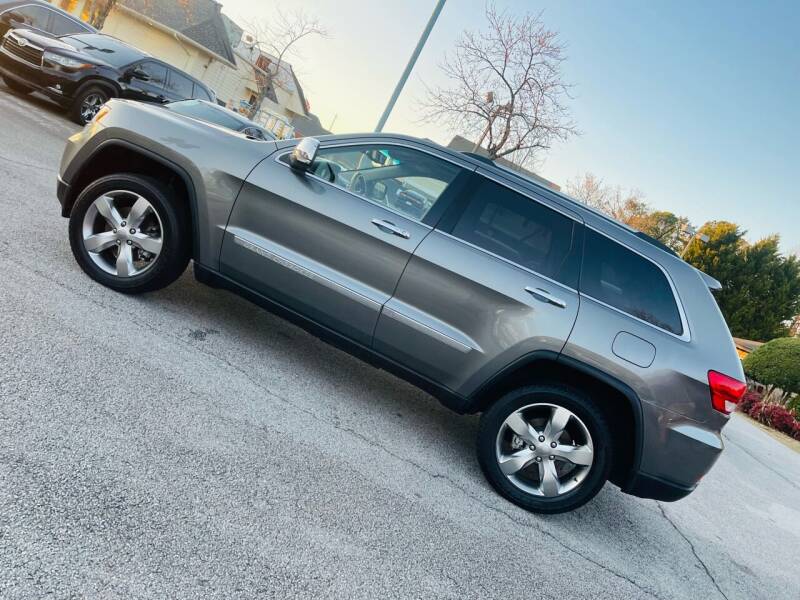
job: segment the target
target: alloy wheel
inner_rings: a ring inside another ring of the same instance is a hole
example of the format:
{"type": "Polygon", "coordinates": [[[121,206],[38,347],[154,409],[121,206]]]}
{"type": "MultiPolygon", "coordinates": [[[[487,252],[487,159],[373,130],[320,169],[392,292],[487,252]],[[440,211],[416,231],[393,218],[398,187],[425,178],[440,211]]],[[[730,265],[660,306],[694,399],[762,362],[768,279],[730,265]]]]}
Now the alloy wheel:
{"type": "Polygon", "coordinates": [[[98,93],[93,93],[86,96],[81,104],[80,113],[82,119],[87,123],[93,119],[106,101],[102,95],[98,93]]]}
{"type": "Polygon", "coordinates": [[[593,441],[588,428],[576,414],[563,407],[546,403],[538,403],[525,406],[509,414],[499,429],[496,440],[496,457],[500,470],[515,487],[529,494],[551,498],[560,496],[576,489],[587,477],[594,459],[593,441]]]}
{"type": "Polygon", "coordinates": [[[86,212],[82,225],[82,236],[84,248],[92,261],[105,272],[118,277],[125,278],[139,275],[150,269],[156,262],[161,253],[164,241],[162,221],[150,201],[136,193],[124,190],[118,190],[105,193],[93,201],[86,212]]]}

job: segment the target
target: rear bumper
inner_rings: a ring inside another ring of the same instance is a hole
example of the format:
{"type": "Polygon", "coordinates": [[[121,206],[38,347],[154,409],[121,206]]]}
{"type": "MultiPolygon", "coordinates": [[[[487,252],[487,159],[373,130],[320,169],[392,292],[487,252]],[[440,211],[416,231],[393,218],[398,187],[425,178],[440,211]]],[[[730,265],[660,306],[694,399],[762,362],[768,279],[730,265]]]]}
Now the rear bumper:
{"type": "Polygon", "coordinates": [[[643,401],[643,445],[639,469],[623,489],[627,493],[640,497],[668,501],[678,500],[692,492],[717,461],[724,447],[720,432],[715,425],[695,421],[643,401]]]}
{"type": "Polygon", "coordinates": [[[625,490],[625,492],[631,495],[643,498],[669,502],[677,501],[687,496],[696,488],[696,484],[692,486],[686,486],[654,476],[639,472],[636,474],[625,490]]]}

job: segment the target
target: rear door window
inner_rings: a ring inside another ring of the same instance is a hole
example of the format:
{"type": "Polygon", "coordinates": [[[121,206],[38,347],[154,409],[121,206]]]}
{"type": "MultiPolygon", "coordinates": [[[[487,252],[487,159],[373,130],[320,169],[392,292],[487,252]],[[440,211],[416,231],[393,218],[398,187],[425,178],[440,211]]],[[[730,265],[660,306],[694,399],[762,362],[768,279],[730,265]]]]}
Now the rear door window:
{"type": "Polygon", "coordinates": [[[673,291],[663,271],[651,261],[587,227],[586,232],[584,256],[580,287],[582,293],[651,324],[677,335],[682,335],[683,327],[673,291]]]}
{"type": "Polygon", "coordinates": [[[169,77],[167,85],[167,89],[174,97],[182,99],[189,99],[193,97],[194,84],[192,80],[176,71],[170,70],[169,77]]]}
{"type": "Polygon", "coordinates": [[[575,223],[572,219],[552,209],[533,199],[483,177],[478,177],[478,184],[471,196],[466,207],[450,233],[454,236],[530,270],[575,288],[577,287],[577,266],[580,260],[580,254],[573,250],[575,223]]]}

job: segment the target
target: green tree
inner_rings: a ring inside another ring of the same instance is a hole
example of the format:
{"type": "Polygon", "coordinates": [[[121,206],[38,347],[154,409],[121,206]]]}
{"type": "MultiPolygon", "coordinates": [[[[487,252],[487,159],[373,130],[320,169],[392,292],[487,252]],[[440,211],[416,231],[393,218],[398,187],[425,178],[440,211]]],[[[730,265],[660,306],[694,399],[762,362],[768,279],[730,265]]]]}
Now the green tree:
{"type": "Polygon", "coordinates": [[[787,335],[789,322],[800,310],[800,261],[795,257],[783,257],[779,251],[779,240],[777,236],[765,238],[753,244],[748,244],[744,238],[744,233],[736,224],[725,222],[710,222],[699,230],[710,238],[706,244],[695,239],[687,249],[684,258],[691,264],[719,280],[724,288],[716,294],[718,303],[734,336],[757,340],[766,340],[787,335]]]}
{"type": "Polygon", "coordinates": [[[779,338],[771,341],[758,348],[743,360],[744,370],[748,377],[764,385],[779,388],[787,394],[800,393],[800,338],[779,338]]]}

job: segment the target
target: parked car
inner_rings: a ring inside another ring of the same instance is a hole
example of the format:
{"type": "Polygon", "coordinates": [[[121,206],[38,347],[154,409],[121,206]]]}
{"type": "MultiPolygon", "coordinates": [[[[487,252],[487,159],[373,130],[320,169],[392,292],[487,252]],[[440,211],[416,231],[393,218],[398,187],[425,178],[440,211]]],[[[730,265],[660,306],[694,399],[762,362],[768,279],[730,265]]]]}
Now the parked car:
{"type": "Polygon", "coordinates": [[[61,164],[58,193],[75,260],[90,278],[120,293],[145,293],[173,283],[193,258],[196,279],[235,292],[298,323],[335,344],[418,385],[459,413],[482,413],[477,440],[477,458],[489,482],[507,499],[529,510],[550,513],[572,510],[591,499],[609,479],[628,494],[670,501],[688,495],[716,461],[724,445],[720,433],[745,389],[743,371],[725,322],[710,291],[720,284],[630,229],[554,191],[504,169],[420,139],[375,133],[261,143],[145,104],[112,99],[85,131],[69,139],[61,164]]]}
{"type": "Polygon", "coordinates": [[[89,122],[108,99],[118,97],[148,102],[159,103],[196,98],[214,102],[216,96],[207,86],[183,72],[150,56],[138,49],[112,37],[96,33],[85,33],[55,37],[30,29],[10,29],[3,38],[0,47],[0,75],[12,89],[25,93],[39,91],[68,109],[72,119],[81,125],[89,122]]]}
{"type": "Polygon", "coordinates": [[[83,33],[97,33],[94,28],[57,7],[44,0],[0,0],[0,38],[6,34],[9,29],[18,28],[25,28],[54,36],[69,35],[83,33]]]}
{"type": "Polygon", "coordinates": [[[273,134],[242,115],[215,103],[195,99],[169,103],[165,107],[170,111],[213,124],[244,134],[252,139],[264,141],[271,141],[277,139],[273,134]]]}

